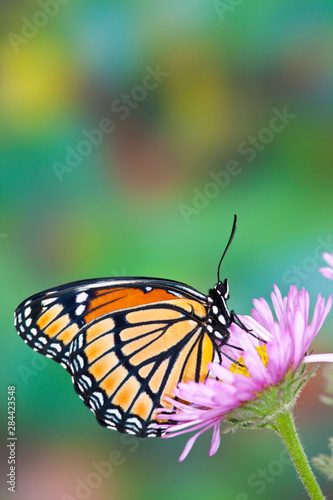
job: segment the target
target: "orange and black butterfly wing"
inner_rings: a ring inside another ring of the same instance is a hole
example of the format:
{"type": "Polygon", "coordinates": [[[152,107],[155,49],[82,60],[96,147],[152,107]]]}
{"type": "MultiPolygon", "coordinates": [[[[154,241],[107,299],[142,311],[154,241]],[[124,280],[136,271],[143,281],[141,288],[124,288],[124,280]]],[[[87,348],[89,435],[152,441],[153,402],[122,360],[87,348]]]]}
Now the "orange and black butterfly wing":
{"type": "Polygon", "coordinates": [[[44,355],[53,359],[65,367],[71,374],[71,369],[69,361],[70,344],[84,323],[83,316],[79,313],[80,301],[80,294],[67,288],[63,290],[60,288],[56,290],[54,289],[36,294],[20,304],[14,314],[14,322],[18,333],[24,341],[34,350],[44,355]]]}
{"type": "Polygon", "coordinates": [[[164,400],[164,396],[174,397],[172,391],[180,381],[204,381],[208,374],[207,364],[213,359],[214,353],[213,343],[205,331],[203,321],[206,314],[204,307],[196,301],[185,298],[176,297],[170,300],[145,304],[132,308],[119,310],[96,318],[83,328],[73,342],[70,359],[72,365],[74,386],[76,391],[94,412],[99,423],[122,432],[127,432],[143,437],[160,435],[161,431],[156,429],[155,410],[159,407],[172,408],[171,404],[164,400]]]}
{"type": "Polygon", "coordinates": [[[186,285],[174,281],[145,278],[116,278],[89,280],[72,283],[34,295],[19,306],[15,312],[15,323],[18,333],[30,347],[62,364],[72,375],[75,388],[86,404],[95,411],[98,421],[104,425],[143,436],[153,435],[154,409],[159,406],[169,407],[163,400],[164,395],[172,396],[172,390],[180,380],[204,380],[207,375],[207,363],[212,360],[214,347],[205,330],[207,297],[186,285]]]}
{"type": "Polygon", "coordinates": [[[104,314],[105,308],[117,308],[116,302],[121,298],[121,293],[109,300],[106,292],[119,288],[120,284],[124,287],[136,281],[132,279],[116,279],[105,279],[85,280],[71,283],[36,294],[21,303],[14,313],[14,322],[18,333],[21,337],[31,348],[61,364],[71,373],[71,367],[69,363],[69,355],[71,343],[80,330],[90,319],[95,314],[104,314]],[[103,293],[105,300],[101,308],[99,306],[103,293]],[[89,303],[91,309],[96,309],[88,314],[89,303]]]}

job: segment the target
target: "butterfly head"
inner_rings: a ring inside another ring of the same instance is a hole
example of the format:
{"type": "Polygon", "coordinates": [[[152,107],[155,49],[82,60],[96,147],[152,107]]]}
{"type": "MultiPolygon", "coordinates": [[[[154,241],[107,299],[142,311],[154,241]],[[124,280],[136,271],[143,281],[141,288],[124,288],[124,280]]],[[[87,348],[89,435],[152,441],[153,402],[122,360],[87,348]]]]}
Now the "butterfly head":
{"type": "Polygon", "coordinates": [[[223,282],[221,281],[220,281],[216,284],[214,288],[219,296],[224,298],[224,300],[228,300],[230,297],[229,292],[229,288],[228,281],[226,278],[223,282]]]}
{"type": "Polygon", "coordinates": [[[226,304],[226,301],[230,298],[228,281],[226,278],[223,282],[219,281],[209,293],[209,301],[211,305],[210,311],[212,316],[219,316],[221,313],[223,316],[225,321],[221,320],[221,323],[230,325],[231,317],[226,304]]]}

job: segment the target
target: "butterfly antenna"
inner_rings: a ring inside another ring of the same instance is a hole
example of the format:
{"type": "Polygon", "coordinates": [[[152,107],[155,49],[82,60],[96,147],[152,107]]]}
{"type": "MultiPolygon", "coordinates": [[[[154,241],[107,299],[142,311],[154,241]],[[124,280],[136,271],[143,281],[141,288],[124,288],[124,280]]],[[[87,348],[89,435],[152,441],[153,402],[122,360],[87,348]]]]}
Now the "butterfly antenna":
{"type": "Polygon", "coordinates": [[[220,268],[224,257],[231,243],[235,233],[236,229],[237,216],[235,214],[234,216],[234,220],[233,225],[229,239],[229,240],[224,251],[219,263],[217,273],[218,282],[220,282],[220,268]]]}

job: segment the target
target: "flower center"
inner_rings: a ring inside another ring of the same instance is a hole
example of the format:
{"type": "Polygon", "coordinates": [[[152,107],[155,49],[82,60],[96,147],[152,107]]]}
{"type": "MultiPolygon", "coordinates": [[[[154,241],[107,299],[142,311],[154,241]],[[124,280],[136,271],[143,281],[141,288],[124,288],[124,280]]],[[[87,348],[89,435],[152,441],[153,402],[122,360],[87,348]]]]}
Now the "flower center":
{"type": "MultiPolygon", "coordinates": [[[[240,364],[234,363],[233,362],[231,366],[230,364],[229,370],[233,373],[237,373],[250,377],[250,374],[247,369],[244,363],[243,358],[244,357],[241,357],[236,361],[240,364]]],[[[265,367],[267,367],[268,363],[268,359],[266,345],[262,345],[256,348],[259,355],[265,367]]]]}

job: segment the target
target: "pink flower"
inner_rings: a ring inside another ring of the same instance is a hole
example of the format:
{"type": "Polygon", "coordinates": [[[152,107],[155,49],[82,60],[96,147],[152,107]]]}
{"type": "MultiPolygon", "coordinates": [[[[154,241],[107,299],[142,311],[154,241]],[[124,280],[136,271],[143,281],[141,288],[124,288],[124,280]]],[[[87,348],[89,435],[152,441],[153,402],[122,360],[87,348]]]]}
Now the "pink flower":
{"type": "MultiPolygon", "coordinates": [[[[223,366],[212,362],[209,366],[211,376],[203,383],[180,383],[174,393],[176,397],[189,403],[185,404],[178,401],[169,400],[177,410],[171,413],[160,411],[157,418],[168,420],[167,424],[163,425],[165,439],[192,431],[198,431],[191,437],[179,459],[181,462],[187,456],[198,436],[213,427],[213,435],[209,455],[215,454],[220,445],[220,425],[221,421],[231,424],[227,431],[232,427],[242,425],[247,427],[262,426],[272,421],[272,416],[280,412],[282,407],[292,406],[296,400],[302,381],[306,380],[304,363],[323,361],[333,361],[333,354],[306,354],[313,340],[319,331],[332,305],[332,296],[326,302],[319,293],[315,307],[312,321],[309,323],[309,293],[303,288],[299,293],[295,286],[291,287],[287,297],[282,297],[278,288],[275,284],[271,297],[277,321],[274,317],[270,307],[263,298],[253,301],[252,317],[244,316],[240,317],[241,321],[257,335],[270,340],[258,347],[258,341],[233,324],[231,328],[230,344],[243,349],[244,353],[240,360],[241,366],[223,357],[223,366]]],[[[239,351],[229,346],[224,346],[223,351],[234,359],[239,358],[239,351]]]]}
{"type": "Polygon", "coordinates": [[[333,280],[333,253],[331,254],[324,252],[322,255],[322,256],[325,261],[330,267],[325,267],[319,268],[319,273],[320,271],[322,275],[327,278],[333,280]]]}

